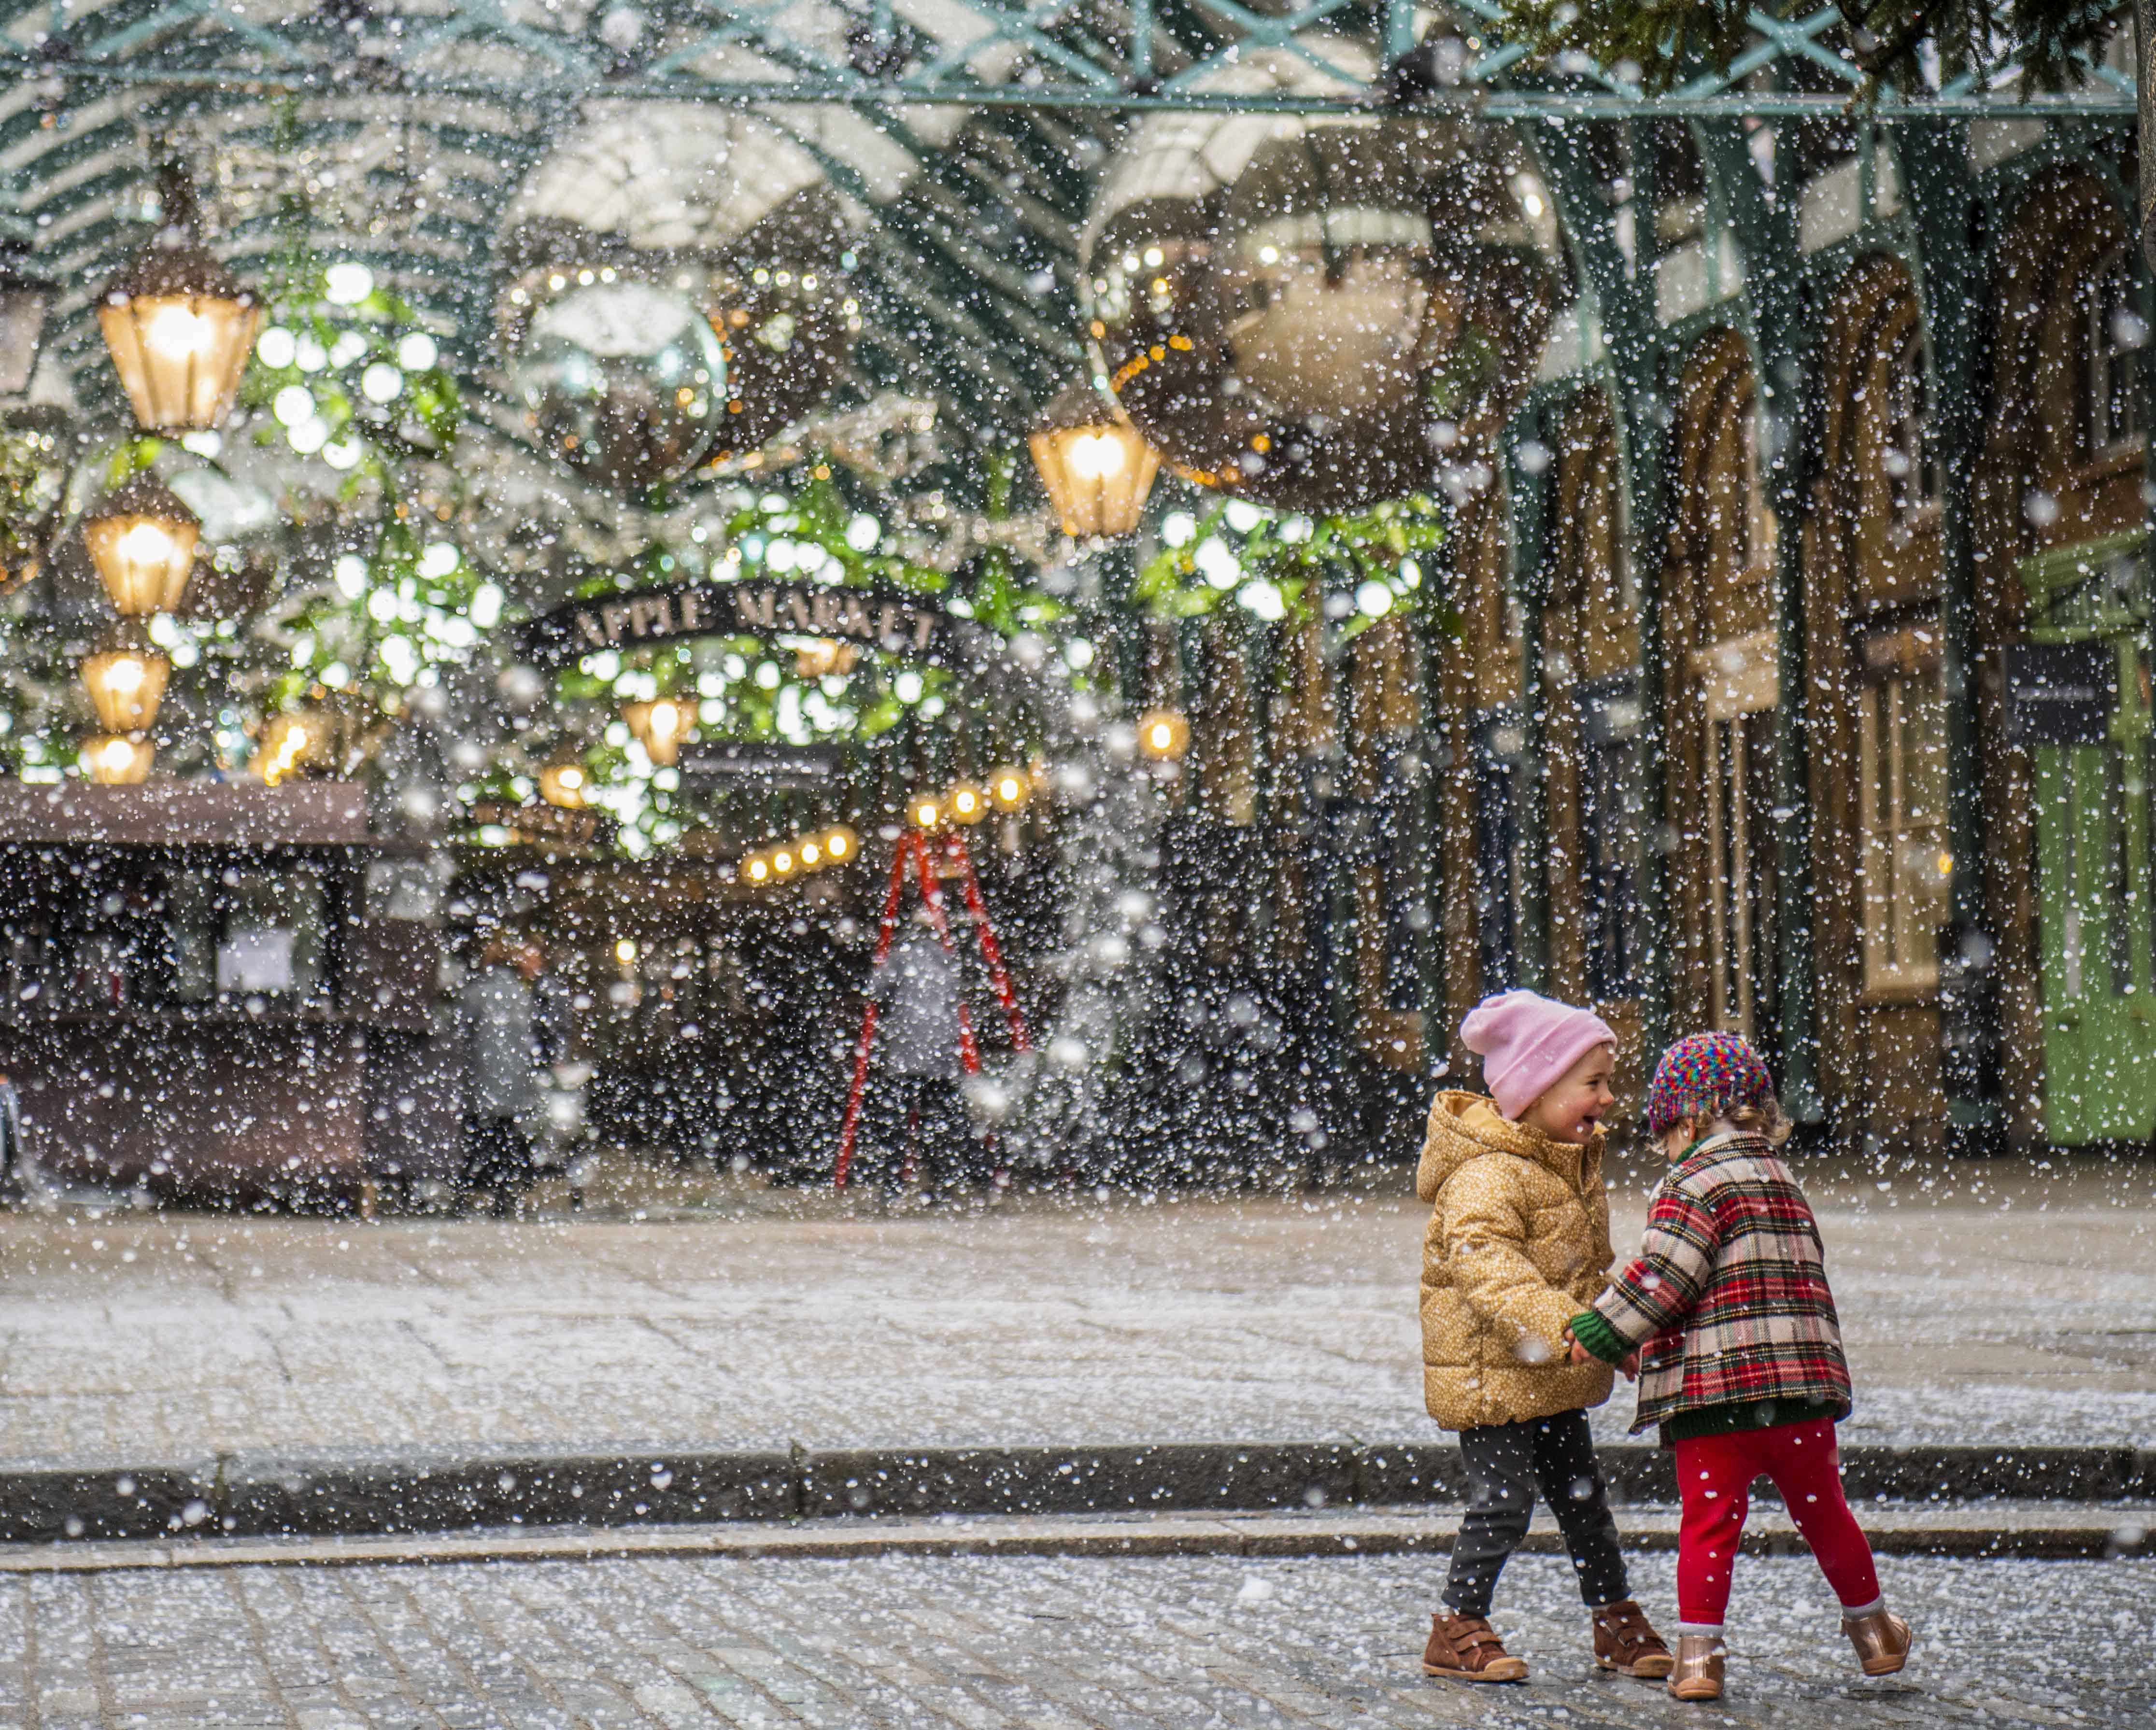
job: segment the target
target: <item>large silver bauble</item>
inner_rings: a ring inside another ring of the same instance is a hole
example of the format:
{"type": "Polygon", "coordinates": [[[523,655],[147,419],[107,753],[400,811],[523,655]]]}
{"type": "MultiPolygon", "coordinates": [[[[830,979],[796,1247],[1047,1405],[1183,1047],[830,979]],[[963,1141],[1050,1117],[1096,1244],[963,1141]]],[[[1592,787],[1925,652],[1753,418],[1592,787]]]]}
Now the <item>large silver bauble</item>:
{"type": "MultiPolygon", "coordinates": [[[[694,104],[599,101],[587,105],[581,125],[532,172],[508,210],[499,255],[506,268],[496,315],[514,347],[529,307],[542,305],[559,274],[576,282],[613,272],[676,294],[707,316],[725,351],[726,386],[713,419],[708,459],[745,457],[816,410],[845,371],[861,320],[845,271],[865,215],[834,187],[821,161],[793,135],[804,115],[783,127],[757,115],[694,104]]],[[[847,124],[841,134],[858,144],[874,133],[847,124]]],[[[827,151],[841,141],[808,123],[827,151]]]]}
{"type": "Polygon", "coordinates": [[[515,350],[509,374],[536,441],[584,476],[611,488],[634,491],[681,475],[702,458],[712,443],[725,399],[725,366],[720,343],[701,310],[687,299],[647,283],[624,279],[571,289],[534,311],[515,350]]]}
{"type": "Polygon", "coordinates": [[[713,454],[732,457],[763,445],[814,411],[827,399],[847,368],[862,320],[844,264],[853,238],[840,202],[828,185],[819,183],[798,191],[746,228],[712,263],[704,297],[726,351],[728,397],[713,454]]]}
{"type": "Polygon", "coordinates": [[[1348,511],[1431,488],[1454,446],[1495,432],[1532,381],[1554,306],[1558,274],[1514,187],[1526,165],[1504,129],[1432,117],[1388,119],[1209,114],[1153,116],[1142,123],[1106,180],[1081,248],[1081,276],[1090,324],[1109,383],[1135,425],[1168,463],[1189,478],[1265,504],[1315,512],[1348,511]]]}

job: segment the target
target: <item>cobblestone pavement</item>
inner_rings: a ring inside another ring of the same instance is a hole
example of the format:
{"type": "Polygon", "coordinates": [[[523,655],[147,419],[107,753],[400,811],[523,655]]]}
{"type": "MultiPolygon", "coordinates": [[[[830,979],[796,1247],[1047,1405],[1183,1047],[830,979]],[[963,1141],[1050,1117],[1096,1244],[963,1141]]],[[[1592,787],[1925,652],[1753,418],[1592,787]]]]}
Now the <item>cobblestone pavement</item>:
{"type": "MultiPolygon", "coordinates": [[[[49,1577],[0,1585],[0,1713],[27,1730],[206,1730],[213,1726],[311,1730],[783,1726],[1142,1730],[1363,1725],[1774,1726],[1776,1730],[1940,1725],[2146,1725],[2156,1721],[2156,1564],[1887,1561],[1884,1586],[1917,1630],[1917,1651],[1902,1676],[1868,1682],[1856,1673],[1824,1585],[1809,1559],[1746,1560],[1732,1608],[1729,1694],[1719,1707],[1681,1707],[1656,1685],[1596,1675],[1568,1567],[1558,1558],[1519,1557],[1501,1585],[1497,1622],[1534,1672],[1527,1686],[1471,1689],[1421,1676],[1419,1652],[1442,1571],[1439,1559],[665,1562],[239,1570],[218,1575],[49,1577]]],[[[1650,1613],[1668,1620],[1671,1571],[1666,1558],[1647,1558],[1634,1583],[1650,1613]]]]}
{"type": "MultiPolygon", "coordinates": [[[[541,1221],[256,1219],[82,1209],[0,1215],[0,1460],[192,1461],[218,1449],[544,1441],[753,1446],[1424,1438],[1414,1311],[1423,1209],[1394,1173],[1387,1188],[1284,1199],[1045,1200],[901,1212],[721,1179],[680,1182],[621,1169],[573,1222],[553,1195],[541,1221]]],[[[2152,1442],[2156,1430],[2156,1163],[2031,1168],[2006,1161],[1810,1173],[1859,1383],[1849,1441],[2152,1442]]],[[[1635,1182],[1619,1195],[1617,1241],[1636,1241],[1645,1190],[1635,1182]]],[[[1604,1435],[1621,1434],[1630,1405],[1624,1392],[1596,1417],[1604,1435]]]]}

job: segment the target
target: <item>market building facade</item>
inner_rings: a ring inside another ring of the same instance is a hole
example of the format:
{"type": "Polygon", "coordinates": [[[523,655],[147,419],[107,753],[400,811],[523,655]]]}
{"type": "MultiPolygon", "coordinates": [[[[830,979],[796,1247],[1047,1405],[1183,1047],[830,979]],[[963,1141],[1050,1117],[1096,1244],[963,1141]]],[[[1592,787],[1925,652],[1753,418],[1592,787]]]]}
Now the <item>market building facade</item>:
{"type": "MultiPolygon", "coordinates": [[[[813,1175],[824,1146],[738,1056],[783,1028],[806,1062],[848,1016],[882,884],[808,849],[921,829],[973,847],[1044,1046],[1141,1078],[1111,1107],[1073,1080],[1057,1095],[1112,1149],[1042,1169],[1216,1175],[1406,1151],[1435,1079],[1472,1074],[1453,1030],[1481,995],[1519,985],[1600,1006],[1640,1058],[1674,1033],[1722,1026],[1761,1044],[1812,1144],[1964,1150],[2148,1142],[2156,1132],[2148,578],[2147,269],[2134,238],[2132,77],[2123,47],[2066,96],[1952,87],[1850,96],[1861,81],[1828,13],[1760,38],[1733,70],[1650,98],[1620,69],[1536,62],[1486,23],[1394,5],[1264,20],[1117,13],[1106,33],[1000,8],[819,10],[703,36],[626,13],[524,36],[451,8],[447,34],[192,23],[16,51],[22,255],[63,280],[17,429],[90,428],[64,488],[18,479],[12,739],[23,793],[79,771],[37,740],[81,724],[28,671],[99,646],[100,523],[189,521],[203,543],[190,601],[135,607],[157,638],[103,647],[173,680],[166,731],[101,688],[92,777],[364,782],[372,838],[332,869],[368,930],[321,939],[312,1007],[240,979],[259,916],[204,893],[205,989],[182,1006],[114,965],[102,1004],[77,989],[110,934],[76,886],[44,908],[37,865],[78,844],[136,860],[120,899],[146,918],[171,899],[167,860],[249,848],[248,834],[57,833],[27,806],[0,826],[28,888],[10,932],[9,1062],[134,1019],[153,1044],[203,1016],[351,1025],[350,1126],[321,1160],[332,1176],[447,1166],[361,1118],[455,1113],[395,1066],[444,1042],[417,975],[391,1000],[344,964],[402,917],[451,953],[510,929],[550,949],[621,1135],[658,1143],[740,1108],[775,1165],[813,1175]],[[203,232],[243,271],[336,258],[306,323],[277,310],[230,421],[136,417],[175,435],[119,463],[95,286],[176,207],[146,204],[151,121],[203,193],[203,232]],[[438,375],[465,422],[453,463],[419,400],[438,375]],[[309,484],[293,465],[349,451],[352,487],[309,484]],[[166,517],[95,477],[154,473],[166,517]],[[323,366],[353,368],[352,402],[330,414],[323,366]],[[357,65],[368,94],[325,94],[326,74],[357,65]],[[336,334],[351,305],[388,334],[336,334]]],[[[94,1166],[107,1113],[44,1111],[31,1130],[94,1166]]],[[[828,1116],[843,1064],[808,1090],[828,1116]]]]}

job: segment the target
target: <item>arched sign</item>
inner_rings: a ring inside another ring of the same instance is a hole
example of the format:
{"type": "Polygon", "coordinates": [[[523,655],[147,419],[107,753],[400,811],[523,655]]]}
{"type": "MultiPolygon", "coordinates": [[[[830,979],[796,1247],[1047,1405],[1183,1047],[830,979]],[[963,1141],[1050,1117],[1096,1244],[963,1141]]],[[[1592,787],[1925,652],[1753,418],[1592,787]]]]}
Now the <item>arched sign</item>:
{"type": "Polygon", "coordinates": [[[529,662],[560,663],[594,653],[626,650],[687,638],[737,635],[798,635],[849,641],[921,660],[942,660],[950,644],[953,620],[927,597],[880,589],[742,580],[641,589],[572,601],[523,623],[517,632],[518,653],[529,662]]]}

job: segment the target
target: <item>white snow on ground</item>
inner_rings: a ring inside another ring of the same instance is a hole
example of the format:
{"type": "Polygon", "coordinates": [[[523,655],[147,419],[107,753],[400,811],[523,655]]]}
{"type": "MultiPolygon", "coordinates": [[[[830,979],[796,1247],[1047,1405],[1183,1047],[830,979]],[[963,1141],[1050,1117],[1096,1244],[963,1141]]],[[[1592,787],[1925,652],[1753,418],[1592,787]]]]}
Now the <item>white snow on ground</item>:
{"type": "MultiPolygon", "coordinates": [[[[220,1449],[634,1441],[732,1446],[1436,1438],[1421,1410],[1414,1292],[1424,1208],[1393,1190],[1274,1200],[1015,1202],[990,1212],[932,1210],[887,1217],[822,1198],[734,1190],[644,1221],[331,1221],[68,1210],[0,1218],[0,1459],[189,1460],[220,1449]]],[[[2146,1172],[2010,1173],[1971,1196],[1962,1168],[1951,1198],[1877,1188],[1868,1174],[1813,1180],[1859,1388],[1849,1441],[2156,1444],[2156,1217],[2146,1172]]],[[[1645,1191],[1620,1195],[1618,1242],[1636,1240],[1645,1191]]],[[[1630,1407],[1623,1389],[1597,1426],[1622,1435],[1630,1407]]]]}
{"type": "MultiPolygon", "coordinates": [[[[1312,1559],[1223,1558],[657,1560],[434,1567],[226,1569],[39,1576],[0,1591],[0,1629],[13,1661],[0,1676],[0,1712],[14,1722],[357,1729],[365,1724],[906,1727],[906,1730],[1300,1730],[1457,1726],[1481,1730],[1696,1730],[1702,1725],[1796,1730],[1902,1730],[1951,1725],[2146,1727],[2156,1718],[2156,1676],[2147,1660],[2156,1617],[2156,1563],[1882,1559],[1881,1586],[1917,1636],[1907,1669],[1877,1681],[1860,1676],[1824,1583],[1809,1557],[1744,1558],[1731,1606],[1727,1697],[1713,1708],[1673,1702],[1661,1686],[1596,1671],[1586,1615],[1564,1558],[1515,1557],[1500,1584],[1493,1620],[1532,1671],[1526,1686],[1481,1689],[1424,1676],[1419,1660],[1446,1567],[1443,1556],[1312,1559]]],[[[1673,1619],[1671,1558],[1637,1558],[1633,1589],[1666,1632],[1673,1619]]]]}

